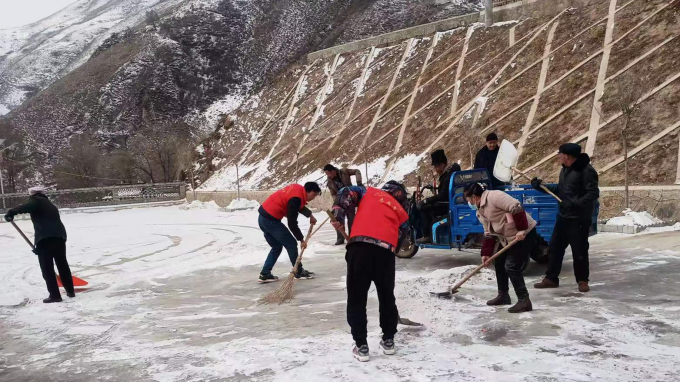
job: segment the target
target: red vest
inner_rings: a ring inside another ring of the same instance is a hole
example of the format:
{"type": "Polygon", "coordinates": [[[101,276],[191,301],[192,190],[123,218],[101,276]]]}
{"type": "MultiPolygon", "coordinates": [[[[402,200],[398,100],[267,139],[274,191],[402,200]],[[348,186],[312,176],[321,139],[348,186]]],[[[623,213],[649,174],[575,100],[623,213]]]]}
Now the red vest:
{"type": "Polygon", "coordinates": [[[358,210],[355,217],[351,231],[351,238],[363,236],[373,238],[392,245],[394,247],[398,245],[399,227],[408,220],[408,214],[397,200],[387,192],[379,189],[368,187],[358,206],[358,210]]]}
{"type": "Polygon", "coordinates": [[[290,199],[296,197],[301,199],[301,210],[304,208],[307,202],[306,196],[307,194],[303,186],[295,183],[277,191],[267,198],[262,205],[265,211],[275,218],[281,220],[287,213],[288,203],[290,199]]]}

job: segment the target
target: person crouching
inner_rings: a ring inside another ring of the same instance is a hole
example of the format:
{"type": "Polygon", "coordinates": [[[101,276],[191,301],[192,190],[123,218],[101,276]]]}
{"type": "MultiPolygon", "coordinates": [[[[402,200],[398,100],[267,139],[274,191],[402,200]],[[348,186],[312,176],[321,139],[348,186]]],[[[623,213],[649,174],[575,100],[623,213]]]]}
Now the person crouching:
{"type": "Polygon", "coordinates": [[[486,303],[491,306],[504,305],[511,305],[509,291],[508,278],[512,284],[518,299],[517,303],[507,310],[511,313],[518,313],[530,311],[533,309],[525,283],[523,273],[529,262],[531,249],[537,241],[536,222],[524,209],[519,201],[502,191],[489,191],[483,183],[473,183],[466,186],[464,196],[484,227],[484,232],[487,236],[484,240],[481,254],[483,263],[487,263],[493,252],[496,242],[496,237],[487,237],[491,234],[501,235],[501,243],[504,247],[517,238],[518,242],[504,254],[495,259],[494,263],[498,288],[498,296],[486,303]]]}
{"type": "Polygon", "coordinates": [[[336,229],[344,231],[341,220],[348,211],[358,207],[346,252],[347,270],[347,318],[355,344],[352,355],[361,362],[369,361],[369,350],[367,342],[367,324],[366,305],[371,281],[375,284],[379,302],[380,324],[383,332],[380,344],[384,354],[389,355],[395,354],[394,336],[397,332],[399,317],[394,294],[395,280],[395,254],[400,247],[403,239],[408,235],[407,192],[403,185],[395,181],[389,181],[380,189],[354,186],[341,189],[336,199],[333,209],[337,221],[332,224],[336,229]]]}

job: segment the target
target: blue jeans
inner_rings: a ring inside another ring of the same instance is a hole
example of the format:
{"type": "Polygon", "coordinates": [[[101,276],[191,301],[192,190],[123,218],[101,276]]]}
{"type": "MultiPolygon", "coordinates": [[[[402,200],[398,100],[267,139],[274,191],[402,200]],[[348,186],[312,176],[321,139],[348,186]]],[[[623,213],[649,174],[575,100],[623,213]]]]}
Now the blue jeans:
{"type": "MultiPolygon", "coordinates": [[[[288,253],[291,263],[294,266],[298,256],[298,246],[297,241],[285,225],[280,221],[268,219],[260,215],[258,219],[259,227],[263,231],[265,238],[271,249],[262,269],[262,274],[270,274],[284,247],[288,253]]],[[[303,266],[300,263],[300,268],[303,266]]]]}

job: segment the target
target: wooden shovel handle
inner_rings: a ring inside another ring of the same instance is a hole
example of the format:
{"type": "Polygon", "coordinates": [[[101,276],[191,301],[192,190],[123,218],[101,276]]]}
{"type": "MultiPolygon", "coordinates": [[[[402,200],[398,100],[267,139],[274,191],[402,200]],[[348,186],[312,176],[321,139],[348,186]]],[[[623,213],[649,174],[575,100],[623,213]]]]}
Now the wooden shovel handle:
{"type": "MultiPolygon", "coordinates": [[[[544,191],[552,196],[561,203],[563,201],[562,200],[544,185],[542,183],[540,187],[544,190],[544,191]]],[[[514,167],[511,169],[513,170],[521,175],[531,182],[532,178],[527,175],[526,173],[522,172],[516,168],[514,167]]]]}
{"type": "Polygon", "coordinates": [[[466,282],[473,276],[478,273],[481,269],[504,253],[519,241],[518,239],[515,239],[502,249],[492,256],[491,256],[487,262],[484,262],[477,267],[469,274],[462,280],[458,283],[450,290],[454,293],[466,282]]]}
{"type": "MultiPolygon", "coordinates": [[[[330,210],[326,210],[327,213],[332,223],[337,222],[337,220],[333,214],[330,210]]],[[[349,241],[349,236],[344,232],[346,231],[337,229],[343,236],[346,241],[349,241]]]]}
{"type": "Polygon", "coordinates": [[[14,226],[14,227],[20,234],[32,249],[35,249],[35,247],[32,242],[31,242],[23,232],[16,224],[14,221],[9,222],[14,226]]]}

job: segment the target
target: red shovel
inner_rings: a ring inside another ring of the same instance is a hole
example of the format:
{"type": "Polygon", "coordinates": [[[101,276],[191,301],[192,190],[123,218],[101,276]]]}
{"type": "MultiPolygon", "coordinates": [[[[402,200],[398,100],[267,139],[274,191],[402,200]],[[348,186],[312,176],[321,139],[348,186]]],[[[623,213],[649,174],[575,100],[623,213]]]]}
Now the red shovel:
{"type": "MultiPolygon", "coordinates": [[[[16,224],[14,221],[10,222],[25,240],[34,251],[35,247],[22,231],[16,224]]],[[[88,285],[88,282],[84,280],[74,276],[72,276],[73,282],[74,287],[80,287],[88,285]]],[[[63,287],[63,284],[59,275],[57,273],[57,282],[59,287],[63,287]]]]}

